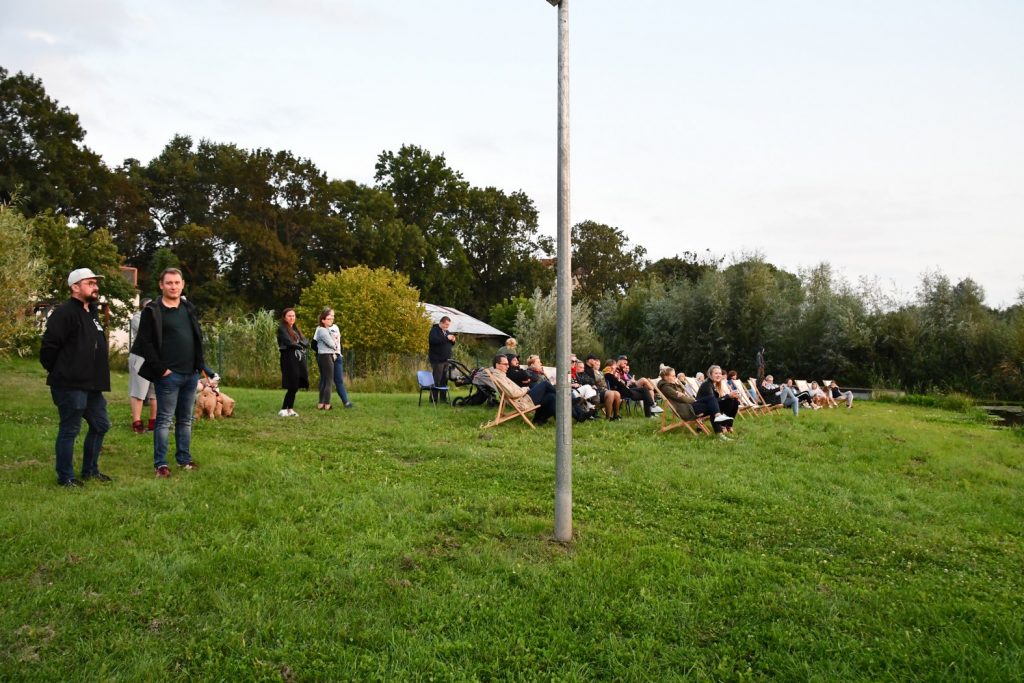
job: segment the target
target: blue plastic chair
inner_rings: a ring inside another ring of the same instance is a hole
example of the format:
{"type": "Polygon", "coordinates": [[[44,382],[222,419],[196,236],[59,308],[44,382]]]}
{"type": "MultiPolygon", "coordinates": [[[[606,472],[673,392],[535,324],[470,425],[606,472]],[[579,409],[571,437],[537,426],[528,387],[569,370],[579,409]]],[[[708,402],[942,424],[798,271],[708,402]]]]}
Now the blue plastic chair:
{"type": "MultiPolygon", "coordinates": [[[[436,391],[447,396],[448,386],[439,387],[434,387],[434,380],[432,372],[428,370],[421,370],[417,372],[417,379],[419,386],[419,399],[418,406],[422,406],[422,395],[424,391],[436,391]]],[[[431,402],[434,402],[436,407],[436,403],[431,396],[431,402]]]]}

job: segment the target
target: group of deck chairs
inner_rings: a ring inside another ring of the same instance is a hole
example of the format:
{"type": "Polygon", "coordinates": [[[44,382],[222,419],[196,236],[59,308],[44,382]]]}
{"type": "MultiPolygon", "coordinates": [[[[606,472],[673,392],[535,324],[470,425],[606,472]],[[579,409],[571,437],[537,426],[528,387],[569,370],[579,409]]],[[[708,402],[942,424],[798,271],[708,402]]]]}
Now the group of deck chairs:
{"type": "MultiPolygon", "coordinates": [[[[736,378],[721,380],[721,393],[734,393],[739,404],[739,410],[736,417],[768,415],[784,406],[780,403],[771,403],[765,400],[759,389],[757,380],[750,377],[746,383],[736,378]]],[[[480,426],[484,429],[494,427],[512,420],[521,419],[532,428],[537,429],[530,417],[537,409],[528,396],[514,397],[507,394],[498,384],[494,384],[498,399],[497,412],[494,418],[480,426]]],[[[655,383],[655,400],[663,406],[659,431],[663,433],[683,427],[696,436],[700,433],[711,435],[712,431],[706,423],[712,418],[705,416],[680,415],[672,401],[668,400],[655,383]]],[[[684,389],[696,397],[700,382],[694,377],[681,376],[677,380],[684,384],[684,389]]],[[[805,380],[794,380],[801,399],[806,395],[808,403],[813,403],[811,388],[805,380]]],[[[490,368],[482,368],[478,371],[493,381],[490,368]]],[[[832,384],[827,380],[822,383],[826,388],[832,384]]]]}

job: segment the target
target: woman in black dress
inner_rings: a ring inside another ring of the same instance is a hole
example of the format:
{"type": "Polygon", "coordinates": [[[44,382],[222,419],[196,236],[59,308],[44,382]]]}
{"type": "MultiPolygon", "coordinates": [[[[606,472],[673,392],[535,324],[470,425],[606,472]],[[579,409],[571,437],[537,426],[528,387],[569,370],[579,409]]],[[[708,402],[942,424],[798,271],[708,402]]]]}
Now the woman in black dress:
{"type": "Polygon", "coordinates": [[[285,308],[282,314],[282,320],[277,333],[277,338],[280,354],[280,362],[282,378],[282,386],[286,391],[279,417],[294,417],[299,415],[294,411],[294,402],[297,391],[301,388],[309,389],[308,371],[305,360],[305,356],[308,343],[296,324],[296,315],[293,308],[285,308]]]}

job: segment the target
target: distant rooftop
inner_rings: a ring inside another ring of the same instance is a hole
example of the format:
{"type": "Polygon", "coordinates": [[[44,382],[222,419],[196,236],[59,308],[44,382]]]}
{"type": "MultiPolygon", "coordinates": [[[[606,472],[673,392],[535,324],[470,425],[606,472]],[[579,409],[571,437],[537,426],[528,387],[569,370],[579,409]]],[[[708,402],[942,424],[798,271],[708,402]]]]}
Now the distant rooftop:
{"type": "Polygon", "coordinates": [[[466,334],[479,336],[508,338],[508,334],[456,309],[427,303],[422,304],[435,325],[444,316],[448,316],[452,320],[450,331],[456,334],[466,334]]]}

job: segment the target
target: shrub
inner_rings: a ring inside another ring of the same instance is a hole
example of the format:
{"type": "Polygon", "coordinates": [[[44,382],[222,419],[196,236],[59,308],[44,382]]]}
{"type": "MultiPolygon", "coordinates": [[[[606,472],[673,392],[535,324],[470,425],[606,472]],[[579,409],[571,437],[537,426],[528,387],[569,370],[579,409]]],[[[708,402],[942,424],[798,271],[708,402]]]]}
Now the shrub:
{"type": "Polygon", "coordinates": [[[0,253],[0,356],[14,354],[25,355],[30,351],[38,334],[32,317],[30,304],[41,292],[45,279],[45,265],[30,222],[8,205],[0,204],[0,244],[4,245],[0,253]]]}

